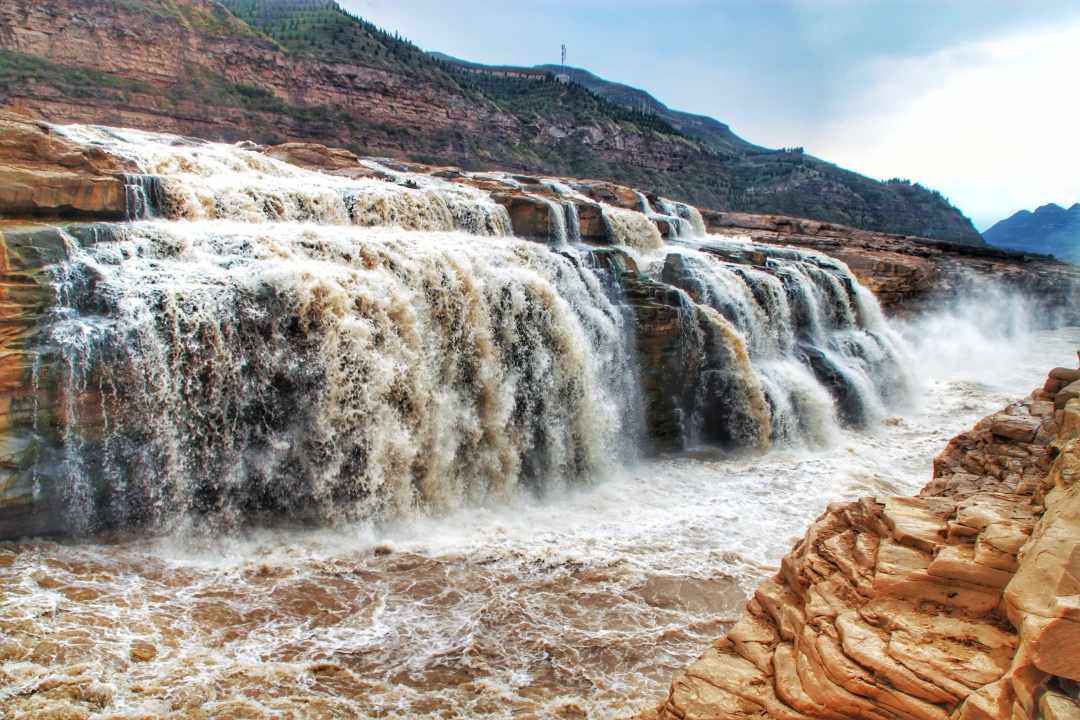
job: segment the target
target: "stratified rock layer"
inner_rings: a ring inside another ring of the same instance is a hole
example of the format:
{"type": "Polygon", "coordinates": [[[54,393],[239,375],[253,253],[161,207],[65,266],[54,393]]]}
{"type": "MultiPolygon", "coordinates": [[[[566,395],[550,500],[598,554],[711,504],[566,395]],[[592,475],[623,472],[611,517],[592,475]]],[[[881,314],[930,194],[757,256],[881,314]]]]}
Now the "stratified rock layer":
{"type": "Polygon", "coordinates": [[[979,422],[973,430],[954,438],[934,465],[934,480],[915,498],[870,498],[831,506],[782,562],[779,574],[758,587],[741,620],[673,683],[665,705],[641,717],[655,720],[854,718],[960,720],[1080,718],[1077,696],[1080,666],[1080,402],[1071,395],[1080,371],[1055,369],[1043,389],[979,422]]]}

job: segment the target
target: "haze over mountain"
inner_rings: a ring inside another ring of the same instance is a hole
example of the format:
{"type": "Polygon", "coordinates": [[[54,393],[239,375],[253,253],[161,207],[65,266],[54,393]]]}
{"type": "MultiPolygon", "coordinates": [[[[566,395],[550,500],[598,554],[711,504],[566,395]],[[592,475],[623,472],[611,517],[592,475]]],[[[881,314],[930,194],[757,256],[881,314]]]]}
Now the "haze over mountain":
{"type": "Polygon", "coordinates": [[[715,210],[781,214],[903,234],[978,243],[982,240],[969,220],[938,193],[906,180],[878,182],[806,154],[799,148],[772,150],[745,143],[719,122],[649,104],[647,113],[636,102],[646,94],[578,72],[578,82],[563,84],[541,78],[513,78],[472,71],[430,56],[404,39],[353,16],[328,0],[137,0],[126,2],[55,0],[43,3],[15,0],[0,7],[0,100],[29,106],[49,120],[101,123],[183,133],[213,139],[267,142],[314,140],[344,146],[361,154],[386,155],[419,162],[608,179],[715,210]]]}
{"type": "Polygon", "coordinates": [[[1067,209],[1052,203],[1041,206],[1034,211],[1022,210],[994,225],[982,234],[989,244],[1000,248],[1032,253],[1049,254],[1062,261],[1080,264],[1080,204],[1074,204],[1067,209]]]}

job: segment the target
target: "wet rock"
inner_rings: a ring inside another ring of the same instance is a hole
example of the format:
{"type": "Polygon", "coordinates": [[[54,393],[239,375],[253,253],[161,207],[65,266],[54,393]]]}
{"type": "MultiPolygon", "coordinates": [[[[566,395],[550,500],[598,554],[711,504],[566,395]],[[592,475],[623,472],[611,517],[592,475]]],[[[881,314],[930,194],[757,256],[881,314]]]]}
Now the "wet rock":
{"type": "Polygon", "coordinates": [[[123,173],[135,169],[125,161],[108,155],[99,149],[78,144],[53,134],[48,125],[16,114],[0,113],[0,215],[17,216],[57,216],[108,219],[123,219],[127,208],[127,192],[123,173]]]}
{"type": "Polygon", "coordinates": [[[546,242],[554,239],[553,222],[551,215],[551,205],[537,198],[521,193],[500,193],[493,195],[494,201],[507,209],[516,236],[546,242]]]}
{"type": "Polygon", "coordinates": [[[301,143],[297,142],[257,148],[267,155],[281,161],[307,168],[315,168],[351,177],[380,177],[377,172],[361,165],[359,157],[350,151],[340,148],[334,148],[315,143],[301,143]]]}

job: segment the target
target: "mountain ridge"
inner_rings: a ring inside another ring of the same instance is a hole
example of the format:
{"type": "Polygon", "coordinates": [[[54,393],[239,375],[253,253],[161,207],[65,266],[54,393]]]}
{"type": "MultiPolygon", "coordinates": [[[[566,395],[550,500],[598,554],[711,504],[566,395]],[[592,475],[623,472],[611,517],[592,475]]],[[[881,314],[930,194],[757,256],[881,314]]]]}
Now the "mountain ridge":
{"type": "Polygon", "coordinates": [[[1067,209],[1055,203],[1049,203],[1039,207],[1034,211],[1022,210],[997,223],[983,233],[987,242],[996,247],[1024,252],[1050,255],[1061,261],[1080,264],[1080,203],[1075,203],[1067,209]]]}
{"type": "Polygon", "coordinates": [[[49,121],[120,125],[229,141],[254,139],[258,142],[313,141],[339,145],[363,155],[380,155],[433,164],[606,179],[716,210],[778,214],[902,234],[979,244],[983,241],[969,220],[937,193],[916,184],[873,181],[794,150],[737,154],[740,139],[731,134],[729,147],[669,126],[669,122],[606,98],[580,83],[470,82],[463,71],[428,55],[408,41],[349,14],[329,0],[129,0],[120,4],[106,0],[10,0],[0,10],[0,105],[27,106],[49,121]]]}

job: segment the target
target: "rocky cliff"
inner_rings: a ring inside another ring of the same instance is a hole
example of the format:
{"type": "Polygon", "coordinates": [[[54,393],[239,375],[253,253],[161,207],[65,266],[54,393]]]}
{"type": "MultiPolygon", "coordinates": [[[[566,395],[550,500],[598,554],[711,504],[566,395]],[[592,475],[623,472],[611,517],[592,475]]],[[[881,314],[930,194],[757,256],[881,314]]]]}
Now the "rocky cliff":
{"type": "Polygon", "coordinates": [[[715,209],[777,212],[878,229],[982,243],[971,222],[940,196],[923,188],[876,182],[807,156],[739,145],[739,152],[687,135],[591,92],[581,85],[526,81],[523,87],[479,86],[413,46],[342,12],[334,3],[287,0],[227,3],[237,15],[215,0],[142,0],[120,3],[103,0],[13,0],[0,6],[0,105],[28,106],[46,120],[142,128],[218,140],[315,141],[346,145],[357,152],[472,167],[607,178],[715,209]]]}
{"type": "Polygon", "coordinates": [[[641,717],[651,720],[714,720],[744,718],[849,718],[963,720],[1060,720],[1080,718],[1080,422],[1080,370],[1053,369],[1043,389],[979,422],[973,430],[954,438],[934,464],[934,480],[916,497],[871,498],[831,506],[782,562],[780,572],[758,588],[740,620],[673,684],[665,705],[641,717]]]}
{"type": "Polygon", "coordinates": [[[1008,290],[1043,299],[1069,323],[1075,320],[1074,300],[1080,275],[1072,267],[1045,257],[1004,249],[947,242],[924,237],[865,231],[841,225],[780,216],[709,212],[703,212],[710,235],[743,236],[763,243],[792,245],[817,250],[845,262],[865,286],[872,290],[887,310],[898,315],[931,310],[967,293],[975,292],[991,283],[1008,290]]]}

